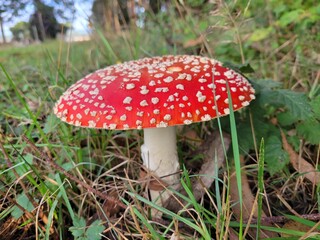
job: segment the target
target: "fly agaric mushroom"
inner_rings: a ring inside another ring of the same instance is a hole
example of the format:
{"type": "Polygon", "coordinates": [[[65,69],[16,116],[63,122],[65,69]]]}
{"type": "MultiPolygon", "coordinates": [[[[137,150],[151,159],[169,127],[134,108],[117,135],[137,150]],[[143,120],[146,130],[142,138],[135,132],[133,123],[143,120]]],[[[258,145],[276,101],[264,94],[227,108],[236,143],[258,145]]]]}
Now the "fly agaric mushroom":
{"type": "MultiPolygon", "coordinates": [[[[144,129],[144,143],[141,148],[143,162],[147,169],[152,172],[173,188],[179,181],[179,162],[177,152],[175,126],[210,120],[219,116],[228,115],[230,111],[227,87],[229,88],[232,101],[233,110],[237,110],[249,105],[249,102],[255,98],[253,89],[248,81],[240,74],[223,66],[221,62],[206,57],[182,55],[178,56],[169,56],[146,58],[106,67],[88,75],[71,86],[60,98],[54,107],[54,113],[63,121],[79,127],[99,128],[113,130],[144,129]]],[[[160,200],[165,201],[169,194],[161,191],[151,191],[151,196],[153,200],[161,196],[160,200]]]]}

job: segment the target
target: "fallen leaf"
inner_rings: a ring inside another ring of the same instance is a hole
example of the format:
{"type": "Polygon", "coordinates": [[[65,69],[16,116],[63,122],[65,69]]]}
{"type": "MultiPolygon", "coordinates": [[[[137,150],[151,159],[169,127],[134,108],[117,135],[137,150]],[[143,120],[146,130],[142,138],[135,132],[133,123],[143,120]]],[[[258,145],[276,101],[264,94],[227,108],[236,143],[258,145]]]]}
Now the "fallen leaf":
{"type": "Polygon", "coordinates": [[[315,169],[311,164],[301,157],[295,152],[293,148],[288,142],[284,133],[281,131],[282,142],[283,144],[283,149],[288,152],[289,156],[290,162],[296,171],[297,171],[304,176],[313,183],[317,184],[317,186],[320,182],[320,172],[315,169]]]}
{"type": "MultiPolygon", "coordinates": [[[[121,208],[117,203],[117,201],[112,201],[106,200],[103,205],[103,210],[106,215],[106,216],[111,217],[118,213],[121,209],[121,208]]],[[[117,191],[113,191],[109,193],[108,194],[108,195],[116,200],[118,200],[118,193],[117,191]]]]}
{"type": "Polygon", "coordinates": [[[168,185],[168,184],[159,178],[150,173],[143,169],[141,169],[139,179],[139,181],[144,182],[147,186],[149,190],[160,191],[164,190],[168,185]]]}
{"type": "Polygon", "coordinates": [[[200,138],[195,130],[191,129],[187,130],[183,135],[183,137],[186,143],[190,144],[193,147],[200,147],[203,141],[204,140],[200,138]]]}
{"type": "MultiPolygon", "coordinates": [[[[283,229],[287,229],[303,232],[308,232],[310,229],[311,228],[303,224],[296,221],[291,221],[293,220],[289,221],[282,226],[283,229]]],[[[283,233],[281,233],[281,237],[286,238],[284,237],[288,238],[286,237],[292,237],[292,235],[283,233]]]]}
{"type": "Polygon", "coordinates": [[[184,43],[183,46],[185,48],[194,47],[203,43],[205,39],[203,35],[200,35],[198,38],[189,40],[184,43]]]}
{"type": "MultiPolygon", "coordinates": [[[[242,199],[243,203],[242,210],[243,210],[242,215],[243,220],[249,220],[253,218],[257,219],[258,215],[257,200],[253,194],[250,187],[247,176],[243,170],[241,177],[242,193],[242,199]]],[[[237,181],[235,173],[230,176],[230,197],[233,203],[232,208],[233,213],[237,220],[240,220],[241,212],[239,202],[239,198],[237,181]]],[[[261,238],[277,237],[278,235],[274,232],[269,231],[265,230],[260,231],[261,238]]],[[[256,235],[256,229],[251,228],[247,231],[249,235],[254,238],[256,235]]],[[[242,167],[244,164],[244,160],[242,155],[240,159],[242,167]]],[[[267,216],[262,210],[262,218],[267,216]]],[[[266,223],[264,224],[272,227],[272,224],[266,223]]]]}
{"type": "MultiPolygon", "coordinates": [[[[191,181],[192,190],[194,194],[194,198],[197,202],[205,195],[215,179],[214,176],[215,171],[224,165],[225,159],[225,155],[223,150],[222,143],[219,132],[213,132],[201,145],[197,150],[202,153],[204,157],[203,162],[200,169],[198,173],[195,173],[200,177],[193,177],[191,181]]],[[[166,200],[166,202],[162,205],[169,210],[178,213],[188,202],[178,196],[172,196],[166,200]]],[[[229,135],[224,133],[223,137],[224,144],[226,151],[229,147],[231,139],[229,135]]],[[[177,190],[181,195],[188,196],[185,189],[180,185],[177,190]]]]}

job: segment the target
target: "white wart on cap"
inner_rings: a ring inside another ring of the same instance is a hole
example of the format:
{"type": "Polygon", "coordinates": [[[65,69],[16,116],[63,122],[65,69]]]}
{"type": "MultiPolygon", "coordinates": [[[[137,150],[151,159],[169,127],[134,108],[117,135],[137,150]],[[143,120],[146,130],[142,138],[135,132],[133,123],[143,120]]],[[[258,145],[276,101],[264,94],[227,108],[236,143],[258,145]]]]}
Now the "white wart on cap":
{"type": "Polygon", "coordinates": [[[88,75],[73,85],[63,94],[55,105],[54,112],[61,120],[74,125],[84,127],[112,129],[136,129],[164,127],[210,120],[217,117],[217,113],[221,116],[229,114],[230,110],[228,101],[227,84],[230,90],[234,111],[248,105],[250,101],[254,99],[254,90],[248,81],[240,74],[223,66],[220,62],[206,57],[182,55],[178,56],[169,56],[146,58],[139,60],[127,62],[107,67],[88,75]]]}

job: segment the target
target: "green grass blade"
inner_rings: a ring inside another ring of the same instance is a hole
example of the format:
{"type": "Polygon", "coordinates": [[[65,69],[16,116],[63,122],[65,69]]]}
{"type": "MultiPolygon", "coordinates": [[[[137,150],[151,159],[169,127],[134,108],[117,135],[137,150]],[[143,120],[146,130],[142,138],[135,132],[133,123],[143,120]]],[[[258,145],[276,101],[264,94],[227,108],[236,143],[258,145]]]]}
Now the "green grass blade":
{"type": "Polygon", "coordinates": [[[243,239],[243,225],[242,221],[243,215],[243,210],[242,205],[243,207],[242,191],[241,170],[239,147],[235,119],[231,94],[229,86],[227,80],[226,82],[227,90],[229,103],[230,115],[229,113],[230,121],[231,134],[232,146],[233,154],[235,167],[237,183],[239,198],[240,209],[240,213],[239,238],[240,240],[243,239]]]}
{"type": "MultiPolygon", "coordinates": [[[[290,219],[295,222],[297,222],[312,228],[313,227],[314,227],[316,223],[310,220],[305,219],[297,216],[291,215],[286,215],[285,214],[286,218],[290,219]]],[[[316,229],[320,230],[320,226],[319,225],[316,229]]]]}
{"type": "Polygon", "coordinates": [[[41,136],[45,141],[46,142],[48,142],[47,137],[44,133],[38,121],[36,116],[33,114],[25,100],[22,96],[15,83],[9,74],[1,63],[0,62],[0,67],[4,73],[11,86],[20,102],[26,110],[33,122],[33,123],[37,128],[41,136]]]}
{"type": "Polygon", "coordinates": [[[218,202],[216,202],[219,213],[223,212],[222,211],[222,199],[220,193],[219,180],[218,182],[219,176],[219,171],[218,164],[217,153],[215,150],[215,158],[214,156],[215,165],[214,178],[216,179],[215,182],[215,189],[216,201],[218,202]]]}
{"type": "Polygon", "coordinates": [[[62,195],[62,197],[64,200],[66,205],[71,218],[72,218],[72,222],[73,220],[74,222],[75,214],[72,207],[70,202],[68,196],[64,187],[64,184],[61,179],[59,174],[56,174],[55,177],[56,180],[59,185],[59,189],[62,195]]]}
{"type": "Polygon", "coordinates": [[[174,213],[150,201],[135,193],[129,192],[128,193],[131,197],[135,198],[140,201],[148,205],[153,208],[162,212],[165,214],[166,214],[174,219],[176,219],[184,223],[195,230],[203,236],[204,236],[204,232],[203,231],[199,226],[188,219],[174,213]]]}
{"type": "Polygon", "coordinates": [[[264,172],[264,139],[262,138],[260,145],[259,153],[258,166],[258,205],[257,228],[257,239],[260,239],[261,219],[262,215],[262,204],[264,188],[263,176],[264,172]]]}
{"type": "Polygon", "coordinates": [[[59,200],[62,193],[61,192],[57,195],[56,199],[55,199],[50,207],[50,210],[48,216],[48,222],[46,224],[45,239],[48,240],[50,239],[50,228],[52,224],[54,213],[58,203],[59,203],[59,200]]]}
{"type": "Polygon", "coordinates": [[[119,59],[116,54],[113,50],[112,47],[109,42],[104,35],[101,30],[97,29],[96,28],[96,32],[97,32],[105,47],[107,51],[108,55],[110,61],[114,63],[115,62],[119,61],[119,59]]]}

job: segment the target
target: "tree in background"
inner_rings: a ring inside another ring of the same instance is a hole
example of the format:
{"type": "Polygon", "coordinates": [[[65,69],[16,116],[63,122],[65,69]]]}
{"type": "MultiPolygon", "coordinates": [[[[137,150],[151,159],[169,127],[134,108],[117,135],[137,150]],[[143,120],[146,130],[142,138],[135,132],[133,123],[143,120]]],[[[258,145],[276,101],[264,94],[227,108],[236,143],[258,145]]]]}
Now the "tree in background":
{"type": "Polygon", "coordinates": [[[161,10],[162,4],[164,1],[160,0],[154,0],[149,2],[150,8],[154,14],[156,14],[161,10]]]}
{"type": "Polygon", "coordinates": [[[35,12],[31,16],[29,21],[30,25],[30,29],[31,35],[34,40],[38,40],[44,41],[47,37],[52,39],[56,37],[58,33],[63,33],[69,28],[64,24],[60,24],[55,16],[58,16],[63,19],[66,20],[70,19],[74,12],[74,1],[69,0],[65,0],[61,1],[56,0],[54,7],[46,4],[40,0],[34,0],[35,12]],[[65,8],[65,11],[62,10],[61,6],[65,8]]]}
{"type": "Polygon", "coordinates": [[[142,0],[138,1],[132,0],[112,0],[114,1],[106,0],[94,0],[92,7],[92,14],[91,19],[94,24],[98,26],[104,31],[108,31],[110,30],[119,34],[121,27],[125,27],[131,23],[135,23],[136,19],[142,16],[136,16],[142,13],[137,9],[143,9],[145,11],[151,11],[154,15],[160,12],[163,5],[166,4],[167,0],[142,0]]]}
{"type": "Polygon", "coordinates": [[[4,43],[6,43],[6,38],[4,32],[4,26],[5,22],[11,21],[14,17],[19,16],[25,8],[29,0],[0,0],[0,29],[2,37],[4,43]]]}
{"type": "Polygon", "coordinates": [[[18,41],[22,41],[30,39],[29,24],[30,23],[25,22],[21,21],[23,22],[18,22],[15,26],[10,28],[10,30],[13,36],[13,40],[18,41]]]}
{"type": "Polygon", "coordinates": [[[60,26],[55,16],[54,12],[54,8],[47,5],[38,0],[36,1],[35,2],[35,6],[36,10],[35,11],[31,16],[29,21],[30,25],[30,29],[31,35],[34,40],[39,40],[43,41],[47,38],[56,38],[56,36],[59,31],[59,26],[60,26]]]}
{"type": "Polygon", "coordinates": [[[99,0],[94,0],[92,7],[92,13],[91,19],[93,23],[99,27],[104,31],[108,31],[110,30],[119,33],[121,30],[121,26],[124,26],[130,23],[130,18],[128,10],[128,1],[126,0],[113,1],[99,0]]]}
{"type": "Polygon", "coordinates": [[[48,38],[49,37],[55,37],[57,33],[56,28],[60,29],[62,25],[58,23],[56,17],[58,17],[62,20],[66,21],[71,19],[75,11],[74,6],[76,0],[0,0],[0,29],[3,41],[6,42],[4,31],[4,23],[13,20],[15,17],[20,16],[24,13],[27,7],[34,6],[35,10],[31,17],[30,22],[34,23],[36,27],[42,25],[41,29],[37,29],[30,32],[34,34],[39,32],[39,38],[46,37],[48,33],[48,38]],[[42,19],[42,24],[38,25],[36,21],[41,22],[39,15],[46,19],[42,19]],[[47,33],[44,31],[49,31],[47,33]]]}

